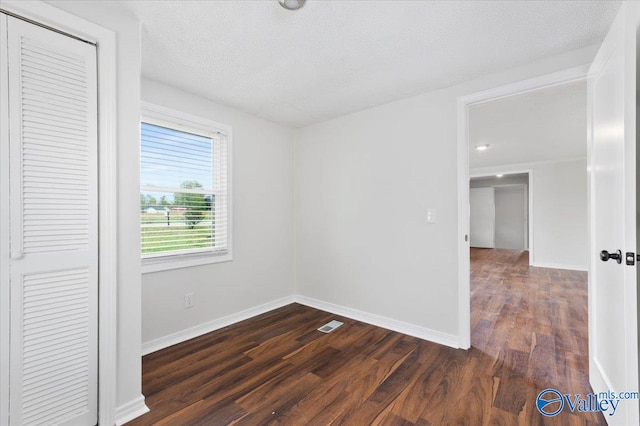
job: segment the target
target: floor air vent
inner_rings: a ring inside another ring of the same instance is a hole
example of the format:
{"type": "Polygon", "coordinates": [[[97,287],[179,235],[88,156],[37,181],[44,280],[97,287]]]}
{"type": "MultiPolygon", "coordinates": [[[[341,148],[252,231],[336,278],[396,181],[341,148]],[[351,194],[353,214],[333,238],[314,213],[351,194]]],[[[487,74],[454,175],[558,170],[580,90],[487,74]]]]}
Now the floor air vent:
{"type": "Polygon", "coordinates": [[[333,320],[316,330],[323,332],[324,333],[329,333],[333,331],[337,328],[344,324],[343,323],[336,320],[333,320]]]}

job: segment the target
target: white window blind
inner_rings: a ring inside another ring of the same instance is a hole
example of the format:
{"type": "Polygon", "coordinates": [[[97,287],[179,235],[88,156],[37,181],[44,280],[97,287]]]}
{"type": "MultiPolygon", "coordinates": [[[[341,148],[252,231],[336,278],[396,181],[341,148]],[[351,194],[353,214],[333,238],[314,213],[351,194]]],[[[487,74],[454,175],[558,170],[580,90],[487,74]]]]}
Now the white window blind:
{"type": "Polygon", "coordinates": [[[140,197],[142,258],[149,262],[207,256],[223,256],[230,253],[229,181],[228,177],[229,151],[229,136],[213,127],[200,123],[196,126],[185,125],[184,114],[172,120],[143,116],[141,127],[141,188],[140,197]]]}

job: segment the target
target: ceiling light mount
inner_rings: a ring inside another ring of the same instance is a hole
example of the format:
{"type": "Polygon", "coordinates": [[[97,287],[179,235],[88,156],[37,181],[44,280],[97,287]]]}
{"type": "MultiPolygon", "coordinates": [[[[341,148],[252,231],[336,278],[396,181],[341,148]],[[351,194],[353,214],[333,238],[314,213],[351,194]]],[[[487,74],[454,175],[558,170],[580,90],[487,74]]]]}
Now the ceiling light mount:
{"type": "Polygon", "coordinates": [[[489,144],[479,144],[481,145],[476,145],[475,148],[478,151],[483,151],[487,150],[490,146],[489,144]]]}
{"type": "Polygon", "coordinates": [[[278,0],[279,4],[284,8],[292,11],[297,10],[303,7],[305,3],[306,0],[278,0]]]}

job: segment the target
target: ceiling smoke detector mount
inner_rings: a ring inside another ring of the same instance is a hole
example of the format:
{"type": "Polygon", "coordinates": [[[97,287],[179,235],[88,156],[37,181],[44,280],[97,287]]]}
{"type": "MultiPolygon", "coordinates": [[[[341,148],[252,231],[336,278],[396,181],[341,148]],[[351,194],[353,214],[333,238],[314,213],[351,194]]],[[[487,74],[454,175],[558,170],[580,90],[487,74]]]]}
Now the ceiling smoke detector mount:
{"type": "Polygon", "coordinates": [[[278,0],[279,4],[284,8],[292,11],[297,10],[303,7],[305,3],[306,0],[278,0]]]}

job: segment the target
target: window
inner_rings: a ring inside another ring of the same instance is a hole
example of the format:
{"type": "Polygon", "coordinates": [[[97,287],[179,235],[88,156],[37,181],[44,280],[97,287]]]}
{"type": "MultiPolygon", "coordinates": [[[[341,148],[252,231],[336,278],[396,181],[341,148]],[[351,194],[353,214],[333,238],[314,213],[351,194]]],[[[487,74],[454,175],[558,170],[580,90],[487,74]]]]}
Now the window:
{"type": "Polygon", "coordinates": [[[231,260],[230,165],[231,127],[153,105],[144,104],[141,125],[141,171],[140,182],[141,248],[143,263],[143,272],[149,272],[231,260]]]}

